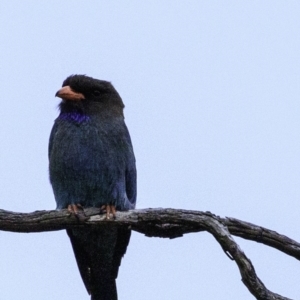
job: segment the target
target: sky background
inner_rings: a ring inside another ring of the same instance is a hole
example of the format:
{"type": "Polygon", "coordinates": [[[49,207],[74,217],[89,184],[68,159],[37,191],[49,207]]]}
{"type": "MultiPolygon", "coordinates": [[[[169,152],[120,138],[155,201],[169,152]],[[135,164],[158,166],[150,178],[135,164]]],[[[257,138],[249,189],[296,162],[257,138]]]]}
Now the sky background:
{"type": "MultiPolygon", "coordinates": [[[[48,177],[48,140],[53,121],[57,116],[59,99],[54,96],[65,78],[71,74],[85,74],[100,79],[111,81],[120,94],[126,106],[125,115],[134,146],[138,172],[138,208],[170,207],[212,212],[223,217],[233,217],[266,227],[300,241],[299,223],[300,173],[300,101],[300,1],[255,0],[233,1],[57,1],[28,1],[2,0],[0,4],[0,81],[1,95],[0,126],[0,193],[0,208],[13,211],[28,212],[55,208],[55,203],[48,177]]],[[[213,237],[207,233],[196,233],[172,240],[145,237],[134,232],[127,253],[122,262],[117,283],[120,300],[209,299],[255,299],[243,284],[236,264],[229,260],[213,237]]],[[[55,232],[23,234],[0,232],[0,299],[9,300],[23,299],[38,300],[42,299],[89,300],[88,295],[81,280],[68,238],[64,230],[55,232]]],[[[298,261],[266,246],[235,238],[252,262],[260,278],[270,290],[294,299],[300,299],[300,266],[298,261]]]]}

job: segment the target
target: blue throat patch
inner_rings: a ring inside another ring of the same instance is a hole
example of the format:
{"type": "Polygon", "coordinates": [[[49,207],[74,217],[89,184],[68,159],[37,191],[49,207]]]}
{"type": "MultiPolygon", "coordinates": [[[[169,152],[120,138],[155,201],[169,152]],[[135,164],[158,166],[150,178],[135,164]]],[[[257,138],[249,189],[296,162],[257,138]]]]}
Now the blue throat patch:
{"type": "Polygon", "coordinates": [[[82,123],[86,122],[90,120],[90,117],[81,113],[77,112],[69,112],[65,113],[61,113],[58,118],[61,120],[71,121],[77,123],[82,123]]]}

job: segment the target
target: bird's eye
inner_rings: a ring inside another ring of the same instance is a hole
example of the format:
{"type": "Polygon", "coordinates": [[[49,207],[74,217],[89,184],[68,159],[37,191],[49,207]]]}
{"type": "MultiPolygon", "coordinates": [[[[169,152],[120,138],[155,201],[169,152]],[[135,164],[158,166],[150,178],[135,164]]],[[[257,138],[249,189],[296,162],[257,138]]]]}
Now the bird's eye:
{"type": "Polygon", "coordinates": [[[99,96],[100,95],[100,91],[98,90],[94,90],[93,93],[94,96],[99,96]]]}

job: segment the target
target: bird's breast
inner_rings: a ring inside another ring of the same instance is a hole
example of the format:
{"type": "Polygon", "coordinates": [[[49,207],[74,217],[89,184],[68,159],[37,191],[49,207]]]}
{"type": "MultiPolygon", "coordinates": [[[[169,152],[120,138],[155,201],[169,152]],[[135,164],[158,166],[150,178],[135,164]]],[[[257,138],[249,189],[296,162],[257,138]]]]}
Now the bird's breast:
{"type": "Polygon", "coordinates": [[[125,151],[126,146],[116,128],[97,124],[87,124],[79,126],[75,124],[63,123],[58,127],[54,137],[53,147],[50,159],[50,163],[57,167],[59,166],[60,170],[64,172],[73,172],[75,176],[77,173],[92,172],[104,172],[107,167],[111,166],[122,167],[126,150],[125,151]]]}
{"type": "Polygon", "coordinates": [[[127,142],[123,137],[122,132],[122,127],[104,125],[97,123],[86,123],[83,127],[69,122],[60,122],[53,137],[52,147],[50,157],[50,180],[56,195],[56,199],[58,203],[58,207],[65,207],[65,204],[75,199],[84,205],[88,203],[90,205],[98,205],[99,199],[123,199],[125,194],[125,183],[126,161],[128,154],[131,150],[127,142]]]}

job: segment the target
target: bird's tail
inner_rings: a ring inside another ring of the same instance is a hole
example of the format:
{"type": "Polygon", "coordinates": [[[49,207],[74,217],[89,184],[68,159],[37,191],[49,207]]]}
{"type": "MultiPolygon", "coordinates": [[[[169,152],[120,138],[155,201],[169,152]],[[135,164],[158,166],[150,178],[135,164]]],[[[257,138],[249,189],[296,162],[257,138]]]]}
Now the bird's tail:
{"type": "Polygon", "coordinates": [[[117,293],[116,280],[122,257],[126,250],[130,237],[130,231],[115,227],[113,228],[89,229],[68,229],[67,232],[70,238],[81,276],[88,292],[91,296],[91,300],[118,300],[117,293]]]}
{"type": "Polygon", "coordinates": [[[97,288],[93,289],[91,292],[91,300],[116,300],[118,299],[117,292],[116,283],[115,279],[111,278],[113,279],[105,280],[105,282],[98,282],[97,288]]]}

